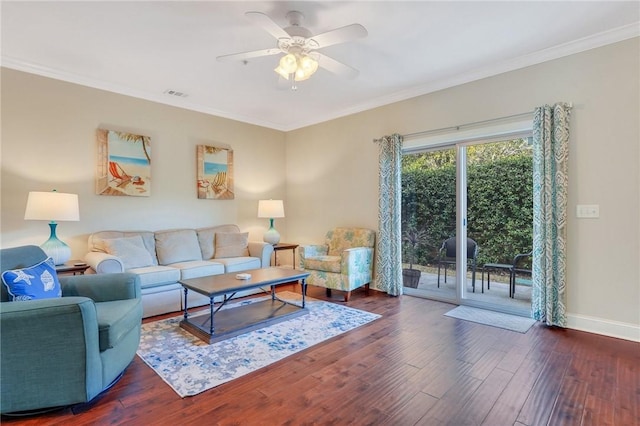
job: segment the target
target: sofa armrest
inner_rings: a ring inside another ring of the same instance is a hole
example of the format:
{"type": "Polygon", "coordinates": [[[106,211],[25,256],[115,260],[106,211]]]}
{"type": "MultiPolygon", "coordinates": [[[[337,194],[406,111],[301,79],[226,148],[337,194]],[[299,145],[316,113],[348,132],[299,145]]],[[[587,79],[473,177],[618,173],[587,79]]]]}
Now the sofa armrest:
{"type": "Polygon", "coordinates": [[[102,376],[102,364],[99,351],[99,341],[96,311],[94,302],[88,298],[78,297],[65,297],[50,299],[0,303],[0,325],[2,329],[0,336],[0,364],[2,381],[0,403],[2,413],[73,404],[90,400],[103,389],[102,376]]]}
{"type": "Polygon", "coordinates": [[[59,277],[63,295],[64,297],[73,296],[87,297],[96,302],[100,302],[141,298],[141,293],[139,276],[131,273],[119,273],[115,274],[87,275],[65,276],[59,277]]]}
{"type": "Polygon", "coordinates": [[[264,242],[258,242],[254,241],[248,243],[248,247],[250,256],[260,258],[261,262],[261,267],[266,268],[270,266],[271,262],[271,256],[273,252],[273,247],[271,244],[264,242]]]}
{"type": "Polygon", "coordinates": [[[123,262],[120,258],[106,253],[98,252],[90,252],[85,255],[84,260],[97,274],[112,273],[120,273],[125,271],[123,262]]]}
{"type": "Polygon", "coordinates": [[[344,250],[341,254],[341,274],[349,275],[355,273],[364,274],[368,273],[371,274],[373,266],[373,255],[374,249],[369,247],[358,247],[344,250]]]}
{"type": "Polygon", "coordinates": [[[326,256],[328,253],[328,245],[305,245],[298,247],[299,261],[299,268],[304,270],[305,259],[318,256],[326,256]]]}

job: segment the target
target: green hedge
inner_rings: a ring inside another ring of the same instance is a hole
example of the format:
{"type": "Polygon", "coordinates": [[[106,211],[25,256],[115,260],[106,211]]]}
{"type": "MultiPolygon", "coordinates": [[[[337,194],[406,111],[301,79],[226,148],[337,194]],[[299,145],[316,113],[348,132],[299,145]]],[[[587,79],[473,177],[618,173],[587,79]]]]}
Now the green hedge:
{"type": "MultiPolygon", "coordinates": [[[[479,255],[478,264],[494,262],[510,263],[514,255],[531,250],[532,238],[532,160],[529,153],[468,165],[467,175],[468,181],[468,236],[479,244],[479,255]]],[[[456,173],[454,164],[445,164],[437,168],[419,167],[404,167],[402,178],[402,227],[403,231],[410,227],[426,230],[428,235],[428,241],[417,249],[415,263],[421,265],[433,264],[443,241],[455,235],[456,201],[456,173]]],[[[409,254],[405,248],[402,260],[407,264],[409,254]]]]}

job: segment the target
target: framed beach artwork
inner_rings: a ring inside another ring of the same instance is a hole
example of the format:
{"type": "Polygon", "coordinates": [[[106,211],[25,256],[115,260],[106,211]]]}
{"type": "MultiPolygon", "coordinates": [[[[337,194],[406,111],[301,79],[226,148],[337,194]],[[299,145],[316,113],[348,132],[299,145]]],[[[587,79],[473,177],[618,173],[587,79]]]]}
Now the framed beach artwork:
{"type": "Polygon", "coordinates": [[[97,129],[97,155],[96,194],[100,195],[121,196],[135,196],[148,197],[151,193],[151,154],[150,137],[124,132],[101,129],[97,129]]]}
{"type": "Polygon", "coordinates": [[[197,174],[197,193],[199,199],[234,199],[233,174],[233,149],[203,145],[196,145],[197,174]]]}

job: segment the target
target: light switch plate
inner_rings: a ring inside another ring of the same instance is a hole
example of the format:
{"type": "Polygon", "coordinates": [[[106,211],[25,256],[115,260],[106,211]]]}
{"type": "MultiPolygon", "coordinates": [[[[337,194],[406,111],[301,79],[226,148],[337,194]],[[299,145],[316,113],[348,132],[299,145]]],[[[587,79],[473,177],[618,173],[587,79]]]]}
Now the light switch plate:
{"type": "Polygon", "coordinates": [[[576,205],[576,216],[579,218],[599,218],[599,205],[576,205]]]}

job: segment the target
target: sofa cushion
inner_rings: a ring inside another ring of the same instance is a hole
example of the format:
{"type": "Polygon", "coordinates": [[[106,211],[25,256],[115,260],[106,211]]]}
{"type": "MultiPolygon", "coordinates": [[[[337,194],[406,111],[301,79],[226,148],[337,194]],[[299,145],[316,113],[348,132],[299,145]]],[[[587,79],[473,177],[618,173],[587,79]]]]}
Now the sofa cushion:
{"type": "Polygon", "coordinates": [[[18,301],[57,298],[62,296],[61,289],[52,259],[50,257],[30,267],[19,269],[7,270],[2,273],[2,281],[6,287],[11,300],[18,301]]]}
{"type": "Polygon", "coordinates": [[[180,262],[169,265],[167,265],[180,270],[181,279],[185,279],[196,278],[205,276],[216,275],[225,273],[225,268],[223,264],[216,262],[201,260],[197,261],[180,262]]]}
{"type": "Polygon", "coordinates": [[[215,232],[215,228],[207,228],[205,229],[197,230],[197,236],[200,247],[202,258],[204,260],[208,260],[214,258],[214,246],[215,232]]]}
{"type": "Polygon", "coordinates": [[[145,247],[142,239],[140,235],[134,235],[136,236],[108,239],[104,239],[102,242],[104,248],[107,253],[118,257],[122,262],[125,270],[153,265],[153,261],[150,254],[145,247]]]}
{"type": "Polygon", "coordinates": [[[220,259],[234,257],[241,257],[249,255],[248,244],[248,232],[242,233],[231,232],[229,233],[217,232],[215,235],[215,250],[214,259],[220,259]]]}
{"type": "Polygon", "coordinates": [[[159,231],[155,233],[155,241],[157,255],[159,264],[164,265],[168,265],[180,262],[198,260],[202,260],[202,256],[196,233],[194,229],[182,229],[178,230],[159,231]]]}
{"type": "Polygon", "coordinates": [[[130,299],[126,300],[119,300],[95,303],[98,324],[99,338],[99,348],[101,352],[117,346],[121,339],[130,331],[136,327],[140,327],[141,317],[141,303],[139,299],[130,299]]]}
{"type": "Polygon", "coordinates": [[[225,273],[237,272],[242,271],[253,269],[257,269],[261,268],[261,262],[259,258],[253,257],[234,257],[232,258],[215,259],[216,261],[224,265],[225,273]]]}
{"type": "Polygon", "coordinates": [[[341,256],[317,256],[315,257],[305,258],[304,266],[306,270],[307,269],[323,271],[329,272],[340,273],[341,271],[341,256]]]}
{"type": "Polygon", "coordinates": [[[141,268],[136,268],[126,271],[128,272],[137,274],[139,276],[142,289],[152,287],[175,283],[180,279],[180,270],[169,266],[156,265],[158,266],[152,266],[141,268]]]}

